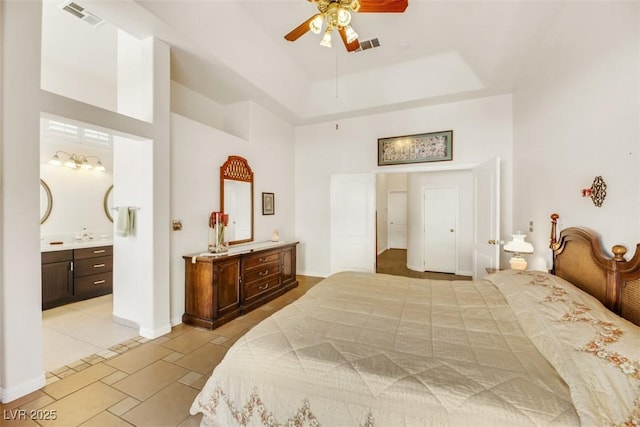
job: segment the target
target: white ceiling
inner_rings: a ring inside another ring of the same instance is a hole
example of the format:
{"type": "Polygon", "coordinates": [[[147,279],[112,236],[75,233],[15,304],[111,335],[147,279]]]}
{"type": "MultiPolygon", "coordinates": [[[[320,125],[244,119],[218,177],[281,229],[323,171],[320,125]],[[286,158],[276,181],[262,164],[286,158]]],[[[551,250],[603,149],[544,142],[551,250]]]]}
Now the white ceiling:
{"type": "Polygon", "coordinates": [[[309,32],[295,42],[285,41],[283,36],[317,11],[315,4],[304,0],[123,0],[106,2],[102,0],[77,0],[90,10],[139,37],[154,35],[172,44],[171,67],[172,79],[222,104],[253,100],[268,107],[295,125],[419,105],[424,105],[511,92],[523,67],[536,57],[535,52],[544,32],[567,1],[525,0],[498,1],[410,0],[407,10],[400,14],[357,13],[353,16],[352,25],[362,40],[378,37],[382,47],[347,54],[338,36],[334,34],[333,48],[319,46],[320,36],[309,32]]]}

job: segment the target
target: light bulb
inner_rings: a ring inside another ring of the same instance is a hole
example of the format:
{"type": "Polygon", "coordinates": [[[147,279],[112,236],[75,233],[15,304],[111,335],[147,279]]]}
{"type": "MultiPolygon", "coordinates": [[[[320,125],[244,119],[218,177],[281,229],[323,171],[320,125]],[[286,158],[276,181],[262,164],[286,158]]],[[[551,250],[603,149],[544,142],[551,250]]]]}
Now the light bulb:
{"type": "Polygon", "coordinates": [[[351,15],[349,11],[345,9],[341,8],[340,8],[337,13],[337,22],[339,26],[344,27],[350,24],[351,20],[351,15]]]}
{"type": "Polygon", "coordinates": [[[351,26],[348,26],[346,29],[346,37],[347,43],[351,43],[357,39],[358,37],[358,35],[355,31],[351,26]]]}
{"type": "Polygon", "coordinates": [[[332,28],[329,26],[325,32],[320,43],[321,46],[327,47],[331,47],[332,28]]]}
{"type": "Polygon", "coordinates": [[[51,165],[56,166],[61,166],[62,164],[61,160],[60,159],[56,153],[48,163],[51,165]]]}
{"type": "Polygon", "coordinates": [[[324,20],[322,15],[318,15],[309,23],[309,27],[311,31],[315,34],[319,34],[321,31],[323,23],[324,20]]]}

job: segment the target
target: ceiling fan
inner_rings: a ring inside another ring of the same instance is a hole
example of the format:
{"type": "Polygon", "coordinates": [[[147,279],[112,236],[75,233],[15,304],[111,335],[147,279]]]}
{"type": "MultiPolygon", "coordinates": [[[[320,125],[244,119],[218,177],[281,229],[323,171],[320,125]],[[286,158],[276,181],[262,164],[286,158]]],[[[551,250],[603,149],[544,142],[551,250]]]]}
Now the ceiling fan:
{"type": "Polygon", "coordinates": [[[338,32],[348,52],[359,49],[358,35],[351,26],[351,12],[362,13],[401,13],[405,11],[408,5],[408,0],[307,0],[317,3],[318,12],[283,37],[289,41],[294,41],[309,31],[319,35],[324,24],[325,31],[320,44],[326,47],[331,47],[331,39],[334,28],[338,32]]]}

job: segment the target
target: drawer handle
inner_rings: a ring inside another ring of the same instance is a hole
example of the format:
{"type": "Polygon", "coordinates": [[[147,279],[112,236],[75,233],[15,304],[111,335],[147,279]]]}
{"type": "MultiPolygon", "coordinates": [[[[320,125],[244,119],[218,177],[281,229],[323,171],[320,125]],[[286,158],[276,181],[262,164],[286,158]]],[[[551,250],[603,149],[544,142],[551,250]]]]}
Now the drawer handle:
{"type": "Polygon", "coordinates": [[[105,267],[105,264],[103,263],[101,264],[94,264],[93,267],[96,268],[100,268],[105,267]]]}
{"type": "Polygon", "coordinates": [[[100,250],[94,250],[93,253],[95,254],[104,253],[107,251],[104,249],[100,250]]]}
{"type": "Polygon", "coordinates": [[[266,270],[257,274],[259,274],[259,276],[263,277],[267,275],[268,275],[269,271],[270,270],[266,270]]]}
{"type": "Polygon", "coordinates": [[[259,290],[262,291],[267,289],[269,285],[268,283],[264,285],[259,287],[259,290]]]}
{"type": "Polygon", "coordinates": [[[95,281],[94,280],[93,285],[97,285],[102,284],[106,282],[106,280],[97,280],[99,281],[95,281]]]}
{"type": "Polygon", "coordinates": [[[266,257],[261,257],[260,259],[259,257],[259,262],[261,263],[266,262],[268,258],[266,257]]]}

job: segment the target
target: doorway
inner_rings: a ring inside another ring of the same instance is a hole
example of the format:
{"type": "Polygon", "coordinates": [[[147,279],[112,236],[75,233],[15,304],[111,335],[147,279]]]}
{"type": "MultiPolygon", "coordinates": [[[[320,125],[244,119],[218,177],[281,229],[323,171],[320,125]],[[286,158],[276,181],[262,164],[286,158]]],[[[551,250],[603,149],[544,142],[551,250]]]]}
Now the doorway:
{"type": "Polygon", "coordinates": [[[407,249],[407,190],[391,190],[388,195],[387,204],[387,213],[389,224],[387,230],[387,241],[389,249],[407,249]]]}

